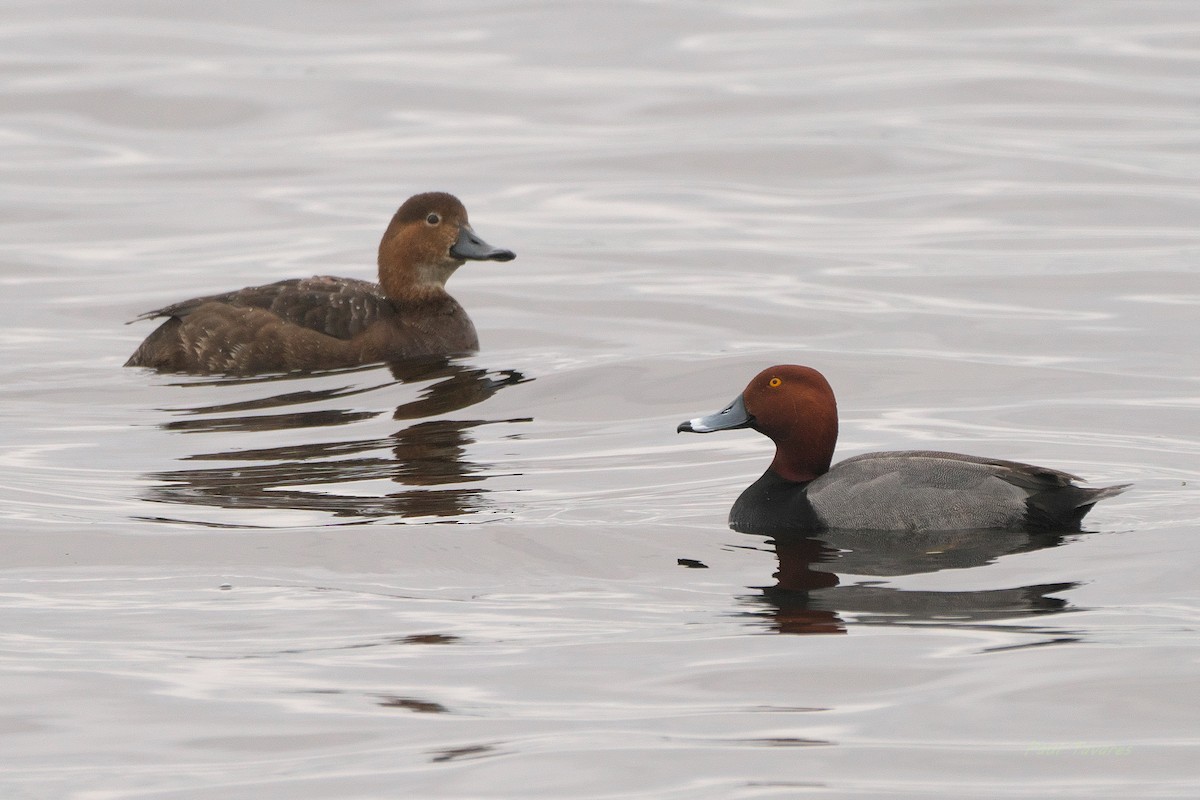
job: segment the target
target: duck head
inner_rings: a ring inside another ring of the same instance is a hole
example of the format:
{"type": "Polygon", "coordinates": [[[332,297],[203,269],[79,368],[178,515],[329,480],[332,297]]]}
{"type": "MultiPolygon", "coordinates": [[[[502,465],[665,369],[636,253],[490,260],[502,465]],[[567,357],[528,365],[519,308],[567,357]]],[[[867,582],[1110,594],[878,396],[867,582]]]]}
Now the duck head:
{"type": "Polygon", "coordinates": [[[778,365],[762,371],[750,381],[743,393],[723,409],[713,414],[683,422],[677,428],[677,432],[705,433],[740,428],[751,428],[771,438],[776,446],[776,454],[770,469],[784,479],[795,482],[807,482],[828,471],[837,439],[838,425],[836,401],[830,385],[821,373],[809,367],[794,365],[778,365]]]}
{"type": "Polygon", "coordinates": [[[469,223],[466,209],[456,196],[442,192],[431,192],[412,196],[399,208],[384,234],[379,247],[378,261],[380,285],[388,296],[395,299],[414,299],[443,292],[445,284],[454,271],[468,260],[510,261],[516,257],[512,251],[491,246],[475,233],[469,223]]]}

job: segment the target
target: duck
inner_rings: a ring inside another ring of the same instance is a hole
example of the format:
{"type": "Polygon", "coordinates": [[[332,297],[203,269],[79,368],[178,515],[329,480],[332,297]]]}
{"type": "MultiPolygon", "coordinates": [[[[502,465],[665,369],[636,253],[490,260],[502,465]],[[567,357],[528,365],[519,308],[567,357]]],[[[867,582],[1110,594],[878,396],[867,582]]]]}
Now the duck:
{"type": "Polygon", "coordinates": [[[126,361],[125,367],[147,367],[163,372],[242,375],[325,370],[418,358],[450,356],[475,352],[479,346],[477,331],[465,310],[444,288],[449,277],[467,261],[512,261],[516,255],[510,250],[491,246],[474,232],[462,201],[447,192],[426,192],[409,197],[397,210],[383,234],[378,251],[378,282],[330,276],[291,279],[183,301],[139,315],[134,321],[166,317],[126,361]]]}
{"type": "Polygon", "coordinates": [[[834,391],[818,370],[802,365],[776,365],[757,374],[740,395],[719,412],[679,423],[677,432],[707,433],[748,427],[771,438],[776,447],[775,457],[763,475],[740,494],[729,514],[729,526],[737,531],[755,533],[783,531],[815,532],[842,529],[907,532],[988,529],[1039,531],[1076,531],[1095,503],[1125,491],[1131,484],[1092,488],[1077,485],[1078,477],[1062,471],[1006,460],[926,450],[874,452],[851,457],[831,466],[838,433],[838,415],[834,391]]]}

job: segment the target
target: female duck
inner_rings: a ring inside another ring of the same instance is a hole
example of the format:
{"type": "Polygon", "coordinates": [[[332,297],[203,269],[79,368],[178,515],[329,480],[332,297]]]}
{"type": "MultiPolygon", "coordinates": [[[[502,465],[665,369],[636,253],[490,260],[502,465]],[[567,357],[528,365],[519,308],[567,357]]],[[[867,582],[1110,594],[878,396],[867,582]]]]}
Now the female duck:
{"type": "Polygon", "coordinates": [[[974,529],[1077,530],[1083,517],[1097,501],[1120,493],[1129,485],[1089,488],[1074,485],[1075,475],[1015,462],[934,451],[901,451],[869,453],[850,458],[830,467],[839,427],[834,393],[821,373],[805,366],[781,365],[764,370],[751,381],[742,395],[718,413],[681,423],[676,430],[700,433],[750,427],[771,438],[776,443],[776,456],[764,475],[742,493],[730,511],[729,525],[738,531],[767,532],[783,529],[810,531],[833,528],[920,531],[974,529]]]}
{"type": "Polygon", "coordinates": [[[383,236],[378,253],[379,283],[326,276],[289,280],[180,302],[140,316],[136,319],[169,318],[141,344],[124,366],[149,366],[162,371],[238,374],[328,369],[424,356],[439,356],[470,352],[478,349],[477,331],[463,308],[444,290],[447,279],[467,260],[511,261],[515,253],[488,245],[472,231],[464,205],[451,194],[434,192],[414,195],[399,208],[383,236]]]}

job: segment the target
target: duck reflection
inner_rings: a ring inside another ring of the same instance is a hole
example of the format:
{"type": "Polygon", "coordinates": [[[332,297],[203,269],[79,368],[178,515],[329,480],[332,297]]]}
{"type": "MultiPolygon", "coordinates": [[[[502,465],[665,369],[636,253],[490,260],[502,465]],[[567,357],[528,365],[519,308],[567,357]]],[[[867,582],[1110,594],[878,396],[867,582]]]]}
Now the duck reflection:
{"type": "MultiPolygon", "coordinates": [[[[392,516],[449,518],[475,512],[485,507],[483,488],[461,485],[481,482],[492,473],[492,465],[472,462],[466,456],[474,428],[489,424],[522,422],[528,419],[425,419],[477,405],[503,388],[528,380],[517,370],[490,371],[444,359],[428,359],[389,366],[394,380],[371,384],[279,393],[272,396],[178,410],[188,418],[164,423],[162,429],[185,433],[244,433],[331,427],[379,417],[385,412],[350,409],[248,413],[352,397],[399,384],[426,383],[416,399],[397,406],[392,418],[412,423],[385,437],[298,443],[257,449],[231,449],[188,456],[186,460],[233,462],[233,466],[173,470],[149,474],[147,478],[159,484],[146,491],[145,498],[156,502],[236,508],[324,511],[337,516],[364,518],[392,516]],[[388,480],[408,488],[380,495],[330,489],[335,485],[345,489],[358,482],[388,480]]],[[[221,381],[227,384],[261,383],[268,379],[221,381]]]]}
{"type": "Polygon", "coordinates": [[[760,587],[761,595],[744,598],[759,609],[748,613],[768,620],[775,632],[799,634],[846,633],[848,616],[857,624],[930,624],[953,625],[1058,613],[1070,610],[1067,601],[1050,595],[1074,587],[1075,583],[1050,583],[1011,588],[962,591],[905,590],[886,585],[885,581],[858,582],[845,586],[839,574],[885,578],[983,566],[1003,556],[1062,545],[1062,534],[1013,531],[967,531],[921,532],[899,536],[867,531],[827,531],[818,535],[778,534],[768,540],[777,554],[779,566],[774,586],[760,587]]]}

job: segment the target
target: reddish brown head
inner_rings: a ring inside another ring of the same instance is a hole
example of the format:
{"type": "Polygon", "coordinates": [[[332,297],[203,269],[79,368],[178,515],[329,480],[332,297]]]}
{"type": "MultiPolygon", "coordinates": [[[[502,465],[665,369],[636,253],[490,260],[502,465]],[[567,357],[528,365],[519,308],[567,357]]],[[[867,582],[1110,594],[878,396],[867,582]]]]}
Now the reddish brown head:
{"type": "Polygon", "coordinates": [[[493,247],[478,237],[469,224],[466,209],[455,196],[442,192],[431,192],[412,196],[398,209],[382,238],[378,253],[379,281],[386,295],[395,299],[415,299],[444,291],[444,285],[452,273],[467,260],[509,261],[516,257],[511,251],[493,247]]]}
{"type": "Polygon", "coordinates": [[[770,468],[784,479],[797,482],[809,481],[828,471],[837,439],[838,425],[836,402],[833,392],[823,375],[812,368],[795,365],[778,365],[765,370],[752,379],[740,397],[719,413],[685,422],[678,427],[678,431],[705,432],[749,426],[771,438],[776,443],[776,454],[770,468]]]}

